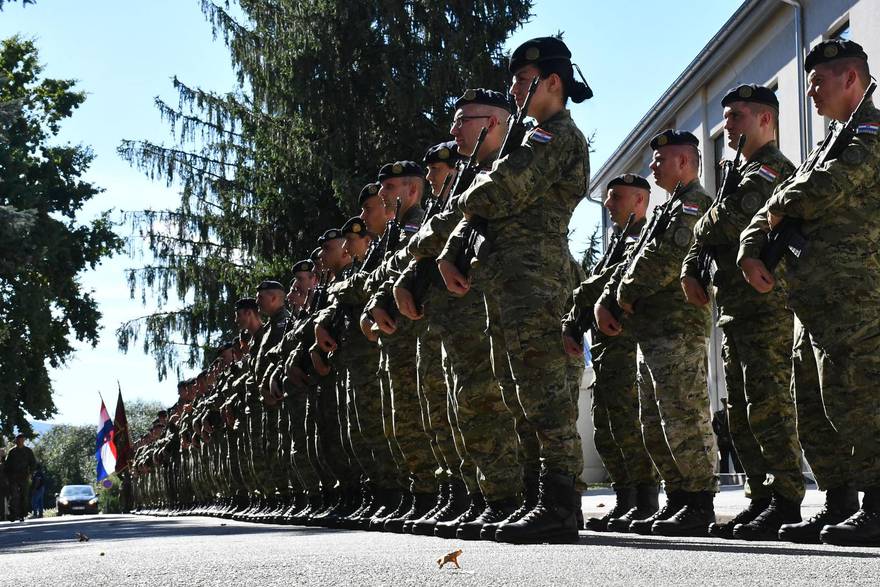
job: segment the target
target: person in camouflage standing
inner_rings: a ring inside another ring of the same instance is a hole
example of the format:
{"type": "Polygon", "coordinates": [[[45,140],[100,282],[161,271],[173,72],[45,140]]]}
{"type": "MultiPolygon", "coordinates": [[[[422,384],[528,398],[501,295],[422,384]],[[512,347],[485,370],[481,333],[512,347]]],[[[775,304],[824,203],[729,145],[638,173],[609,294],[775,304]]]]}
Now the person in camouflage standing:
{"type": "Polygon", "coordinates": [[[705,334],[708,328],[708,310],[685,304],[678,281],[682,260],[693,242],[693,226],[712,201],[698,180],[699,162],[698,140],[689,132],[669,129],[655,136],[650,143],[653,153],[651,167],[656,183],[672,195],[663,205],[664,216],[655,208],[653,220],[643,230],[644,246],[631,253],[609,281],[594,309],[597,326],[607,336],[618,336],[624,327],[634,332],[641,352],[638,383],[646,447],[665,484],[668,503],[651,517],[630,523],[631,531],[667,535],[706,535],[709,524],[714,522],[714,495],[718,487],[715,465],[717,450],[711,424],[705,368],[705,334]],[[616,306],[623,311],[623,325],[611,312],[616,306]],[[659,414],[647,409],[653,403],[659,407],[659,414]]]}
{"type": "MultiPolygon", "coordinates": [[[[774,192],[742,235],[738,262],[748,282],[761,294],[772,290],[776,281],[760,258],[769,230],[779,227],[784,218],[798,224],[806,243],[796,260],[786,259],[785,280],[789,290],[788,303],[802,325],[804,338],[808,339],[817,365],[822,402],[808,401],[797,409],[823,407],[828,419],[853,451],[845,486],[866,492],[859,510],[842,521],[833,517],[844,512],[850,499],[845,490],[825,496],[839,501],[800,528],[781,527],[780,537],[792,530],[801,539],[821,528],[821,541],[841,545],[880,545],[880,410],[876,385],[880,370],[880,230],[876,222],[880,184],[880,112],[866,95],[872,81],[865,51],[857,42],[831,39],[816,45],[803,63],[809,75],[809,93],[819,114],[836,121],[831,140],[813,156],[774,192]],[[840,123],[852,120],[852,127],[844,128],[840,123]]],[[[810,425],[823,415],[805,414],[810,425]]],[[[812,461],[811,446],[805,442],[808,460],[812,461]]],[[[817,462],[821,471],[823,458],[820,451],[817,462]]]]}
{"type": "MultiPolygon", "coordinates": [[[[560,345],[558,325],[571,292],[567,227],[573,211],[588,189],[589,160],[587,143],[565,106],[569,98],[579,103],[593,95],[587,85],[575,80],[568,47],[558,38],[547,37],[530,40],[513,51],[508,68],[513,77],[510,90],[520,107],[524,104],[528,89],[535,76],[540,80],[527,113],[540,125],[525,134],[523,142],[494,164],[490,172],[480,176],[455,204],[468,220],[476,216],[487,220],[487,242],[492,249],[477,270],[486,283],[486,295],[497,303],[499,323],[504,335],[506,357],[516,388],[517,403],[539,436],[541,465],[540,493],[537,505],[520,520],[500,526],[493,537],[498,541],[518,543],[545,542],[572,542],[577,540],[579,499],[575,492],[575,479],[584,468],[580,438],[576,426],[576,408],[567,379],[569,359],[560,345]]],[[[455,294],[467,293],[470,284],[455,268],[463,222],[437,260],[448,289],[455,294]]]]}
{"type": "MultiPolygon", "coordinates": [[[[636,382],[636,338],[628,331],[612,337],[593,329],[591,335],[590,352],[596,377],[593,387],[592,409],[595,445],[611,480],[617,499],[614,507],[604,517],[587,520],[586,528],[595,531],[628,531],[631,520],[649,518],[658,508],[658,477],[652,461],[646,451],[639,420],[639,400],[636,382]]],[[[572,308],[563,321],[563,343],[569,355],[575,358],[583,359],[582,334],[593,327],[593,307],[611,276],[634,246],[643,227],[650,198],[650,186],[646,178],[633,174],[625,174],[612,179],[607,185],[607,195],[604,203],[613,223],[613,234],[605,254],[593,274],[575,290],[572,308]]]]}
{"type": "Polygon", "coordinates": [[[717,308],[717,326],[722,329],[722,353],[726,381],[729,428],[737,453],[747,476],[745,491],[750,500],[749,506],[727,523],[711,525],[709,532],[714,536],[755,540],[775,540],[781,524],[800,522],[800,504],[805,493],[800,444],[797,437],[795,408],[790,389],[790,354],[793,319],[780,292],[761,297],[744,281],[736,265],[740,234],[777,185],[793,171],[794,166],[777,148],[775,140],[778,116],[778,101],[772,89],[753,85],[738,85],[721,100],[728,145],[736,149],[741,137],[745,137],[741,153],[744,161],[738,169],[729,168],[724,190],[694,228],[695,240],[682,264],[681,283],[687,302],[702,308],[710,302],[701,280],[701,269],[706,277],[715,268],[711,283],[717,308]]]}

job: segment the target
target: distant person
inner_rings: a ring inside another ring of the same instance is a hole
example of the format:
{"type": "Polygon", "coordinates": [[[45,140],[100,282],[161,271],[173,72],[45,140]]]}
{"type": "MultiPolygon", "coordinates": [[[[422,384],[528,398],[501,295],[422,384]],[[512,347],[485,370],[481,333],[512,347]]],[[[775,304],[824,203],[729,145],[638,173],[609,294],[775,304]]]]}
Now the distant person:
{"type": "Polygon", "coordinates": [[[28,510],[29,486],[31,476],[36,468],[36,460],[32,450],[25,445],[25,437],[22,433],[15,436],[15,445],[8,453],[5,458],[5,471],[10,487],[10,520],[23,521],[28,510]]]}
{"type": "Polygon", "coordinates": [[[42,467],[38,466],[31,479],[31,510],[33,518],[43,518],[44,506],[45,482],[42,467]]]}
{"type": "Polygon", "coordinates": [[[0,448],[0,521],[6,521],[7,517],[7,510],[6,510],[9,493],[9,486],[5,471],[5,463],[6,449],[1,447],[0,448]]]}

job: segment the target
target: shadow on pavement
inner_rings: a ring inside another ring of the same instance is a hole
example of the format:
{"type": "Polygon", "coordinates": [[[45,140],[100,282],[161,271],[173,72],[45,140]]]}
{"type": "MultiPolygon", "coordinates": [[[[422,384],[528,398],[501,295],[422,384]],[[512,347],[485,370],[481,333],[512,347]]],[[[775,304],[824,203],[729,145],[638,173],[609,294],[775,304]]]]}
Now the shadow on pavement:
{"type": "Polygon", "coordinates": [[[236,522],[212,518],[165,518],[121,515],[107,516],[65,517],[28,521],[24,523],[0,523],[0,554],[24,548],[29,551],[40,550],[41,545],[49,546],[67,542],[73,544],[79,542],[76,533],[82,533],[89,537],[89,543],[143,538],[228,536],[233,535],[270,534],[307,535],[332,532],[346,532],[346,530],[333,530],[296,526],[267,525],[236,522]]]}
{"type": "Polygon", "coordinates": [[[725,541],[720,539],[690,540],[680,540],[656,537],[647,537],[619,534],[600,535],[592,533],[586,534],[581,533],[578,544],[585,546],[595,545],[642,549],[699,551],[704,552],[735,553],[792,556],[809,556],[855,558],[880,558],[880,548],[877,553],[843,550],[839,547],[820,545],[811,546],[791,545],[787,543],[777,543],[781,546],[774,546],[771,542],[749,543],[742,541],[725,541]]]}

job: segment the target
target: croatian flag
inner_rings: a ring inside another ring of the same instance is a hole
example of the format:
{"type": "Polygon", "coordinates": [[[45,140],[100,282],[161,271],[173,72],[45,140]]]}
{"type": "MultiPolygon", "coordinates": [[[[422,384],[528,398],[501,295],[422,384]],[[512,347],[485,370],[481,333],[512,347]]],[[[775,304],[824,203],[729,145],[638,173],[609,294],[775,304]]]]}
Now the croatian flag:
{"type": "Polygon", "coordinates": [[[115,472],[116,458],[116,447],[114,441],[115,434],[113,423],[102,399],[100,412],[96,443],[97,475],[97,480],[100,481],[115,472]]]}

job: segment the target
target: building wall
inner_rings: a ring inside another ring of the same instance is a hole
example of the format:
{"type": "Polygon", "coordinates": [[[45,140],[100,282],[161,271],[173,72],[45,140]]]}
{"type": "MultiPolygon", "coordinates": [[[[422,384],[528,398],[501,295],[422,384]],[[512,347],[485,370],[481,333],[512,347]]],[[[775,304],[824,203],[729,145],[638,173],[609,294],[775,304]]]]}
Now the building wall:
{"type": "MultiPolygon", "coordinates": [[[[715,187],[715,139],[723,134],[721,98],[731,88],[741,83],[757,83],[775,87],[780,104],[780,149],[797,165],[801,160],[801,138],[794,8],[778,0],[778,7],[766,16],[748,21],[754,32],[747,35],[747,42],[736,47],[730,46],[730,41],[719,49],[727,55],[721,66],[704,76],[708,80],[693,91],[675,112],[659,113],[651,123],[653,134],[671,126],[692,132],[700,139],[703,164],[701,180],[711,194],[715,187]]],[[[876,76],[880,69],[880,0],[803,0],[804,44],[811,47],[830,36],[848,21],[851,32],[850,38],[864,46],[876,76]]],[[[649,167],[651,156],[650,148],[646,145],[605,164],[611,177],[628,172],[636,172],[648,178],[652,185],[651,209],[666,198],[665,192],[653,183],[649,167]]],[[[714,328],[707,341],[709,377],[709,393],[713,410],[717,409],[719,397],[725,397],[719,333],[714,328]]],[[[827,122],[816,114],[808,99],[810,146],[821,141],[827,128],[827,122]]],[[[586,444],[592,442],[591,422],[582,417],[581,432],[586,444]]],[[[593,185],[590,197],[600,203],[604,197],[604,185],[593,185]]],[[[733,150],[725,145],[724,157],[733,158],[733,150]]],[[[587,478],[595,477],[595,469],[591,467],[587,478]]]]}

